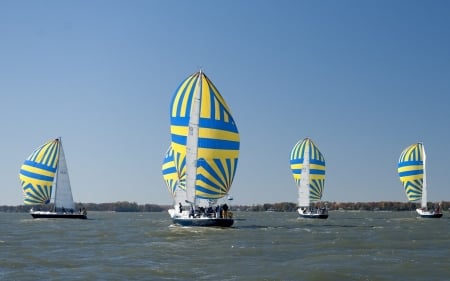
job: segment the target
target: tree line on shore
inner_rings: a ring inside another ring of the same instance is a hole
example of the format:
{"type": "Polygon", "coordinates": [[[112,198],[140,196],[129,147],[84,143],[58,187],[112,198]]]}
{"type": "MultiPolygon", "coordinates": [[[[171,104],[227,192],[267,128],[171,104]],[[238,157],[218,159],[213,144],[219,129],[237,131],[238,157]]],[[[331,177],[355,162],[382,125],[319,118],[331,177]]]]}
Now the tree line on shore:
{"type": "MultiPolygon", "coordinates": [[[[321,207],[325,205],[331,210],[353,210],[376,211],[410,211],[420,207],[420,203],[398,202],[380,201],[382,202],[320,202],[321,207]]],[[[171,205],[166,205],[148,204],[140,205],[134,202],[120,201],[119,202],[105,203],[76,203],[76,209],[86,208],[89,211],[101,211],[124,212],[162,212],[174,207],[171,205]]],[[[298,207],[296,203],[288,202],[282,202],[278,203],[270,203],[251,205],[231,205],[230,209],[234,211],[252,211],[259,212],[264,211],[287,212],[295,212],[298,207]]],[[[27,205],[9,206],[0,206],[0,212],[28,212],[32,206],[27,205]]],[[[450,210],[450,201],[439,202],[442,210],[450,210]]],[[[50,204],[45,206],[45,210],[51,209],[52,205],[50,204]]],[[[437,203],[429,203],[428,206],[431,207],[437,203]]]]}

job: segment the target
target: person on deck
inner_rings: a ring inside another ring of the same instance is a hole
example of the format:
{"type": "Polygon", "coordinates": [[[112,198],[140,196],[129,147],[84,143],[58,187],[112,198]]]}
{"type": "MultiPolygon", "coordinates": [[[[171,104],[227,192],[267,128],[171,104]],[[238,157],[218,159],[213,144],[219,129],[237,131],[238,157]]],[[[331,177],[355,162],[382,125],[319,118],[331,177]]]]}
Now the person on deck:
{"type": "Polygon", "coordinates": [[[226,203],[222,205],[223,213],[223,218],[228,218],[228,206],[226,203]]]}

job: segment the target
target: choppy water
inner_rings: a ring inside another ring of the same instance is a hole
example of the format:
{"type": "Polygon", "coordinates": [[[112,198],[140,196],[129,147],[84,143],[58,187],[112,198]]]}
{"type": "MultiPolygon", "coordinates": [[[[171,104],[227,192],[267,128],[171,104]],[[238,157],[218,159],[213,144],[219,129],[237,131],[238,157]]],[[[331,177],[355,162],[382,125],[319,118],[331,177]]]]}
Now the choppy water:
{"type": "Polygon", "coordinates": [[[263,213],[239,212],[234,214],[239,219],[231,229],[202,228],[185,228],[170,226],[171,222],[167,213],[91,213],[88,220],[58,220],[32,219],[30,215],[21,213],[16,214],[0,213],[0,280],[210,280],[422,280],[450,280],[450,213],[445,213],[442,219],[417,219],[412,212],[330,212],[329,220],[298,220],[296,213],[263,213]]]}

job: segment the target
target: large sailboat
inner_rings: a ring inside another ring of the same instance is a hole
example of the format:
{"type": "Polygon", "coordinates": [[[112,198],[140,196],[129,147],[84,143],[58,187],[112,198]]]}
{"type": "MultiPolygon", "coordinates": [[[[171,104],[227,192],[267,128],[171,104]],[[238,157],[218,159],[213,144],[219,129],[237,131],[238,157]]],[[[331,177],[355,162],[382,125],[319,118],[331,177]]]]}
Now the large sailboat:
{"type": "Polygon", "coordinates": [[[24,203],[27,205],[36,205],[31,208],[30,213],[33,218],[60,218],[87,219],[86,209],[75,210],[75,205],[73,199],[69,177],[66,161],[61,139],[59,138],[47,142],[38,148],[25,160],[20,169],[19,176],[24,196],[24,203]],[[41,208],[48,208],[47,204],[51,204],[52,190],[54,190],[54,201],[51,210],[41,210],[41,208]]]}
{"type": "Polygon", "coordinates": [[[301,218],[307,218],[328,219],[328,210],[326,206],[322,207],[315,207],[315,204],[320,201],[324,190],[325,176],[325,161],[324,157],[318,148],[310,138],[306,138],[296,143],[291,152],[290,157],[290,165],[294,179],[298,188],[298,212],[301,218]]]}
{"type": "Polygon", "coordinates": [[[443,216],[440,206],[438,205],[433,209],[428,209],[427,204],[427,191],[426,168],[426,155],[423,143],[417,143],[409,146],[403,150],[399,158],[398,165],[398,173],[405,190],[407,198],[410,202],[421,202],[421,208],[417,208],[416,210],[420,217],[427,218],[439,218],[443,216]]]}
{"type": "Polygon", "coordinates": [[[234,220],[226,202],[235,174],[238,161],[240,140],[238,130],[229,107],[215,86],[203,72],[199,71],[186,78],[175,91],[170,106],[170,115],[171,147],[166,155],[163,165],[163,176],[174,198],[174,208],[168,211],[174,223],[183,226],[210,226],[229,227],[233,225],[234,220]],[[166,164],[172,161],[175,169],[170,169],[171,164],[166,164]],[[174,180],[168,182],[169,177],[174,180]],[[176,178],[178,183],[173,184],[176,178]]]}

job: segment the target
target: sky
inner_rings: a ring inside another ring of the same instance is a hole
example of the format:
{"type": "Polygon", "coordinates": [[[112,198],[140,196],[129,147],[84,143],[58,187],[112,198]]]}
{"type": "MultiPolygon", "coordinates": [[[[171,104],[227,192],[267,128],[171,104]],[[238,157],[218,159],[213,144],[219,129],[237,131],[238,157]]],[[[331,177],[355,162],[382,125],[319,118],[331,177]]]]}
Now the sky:
{"type": "Polygon", "coordinates": [[[86,0],[78,1],[52,1],[2,0],[0,6],[0,205],[21,205],[23,198],[18,173],[21,165],[32,151],[50,139],[62,136],[75,202],[89,203],[127,201],[142,204],[172,204],[172,199],[162,178],[161,163],[170,143],[169,106],[172,95],[182,80],[201,68],[219,90],[231,109],[241,137],[239,164],[231,190],[235,204],[258,204],[297,201],[297,189],[290,170],[289,157],[292,148],[301,138],[310,137],[323,153],[327,164],[325,188],[322,200],[338,202],[408,201],[397,174],[397,162],[402,150],[410,144],[424,142],[427,154],[428,201],[450,201],[450,187],[447,178],[450,163],[450,2],[405,0],[347,1],[239,1],[175,1],[171,0],[139,1],[86,0]]]}

